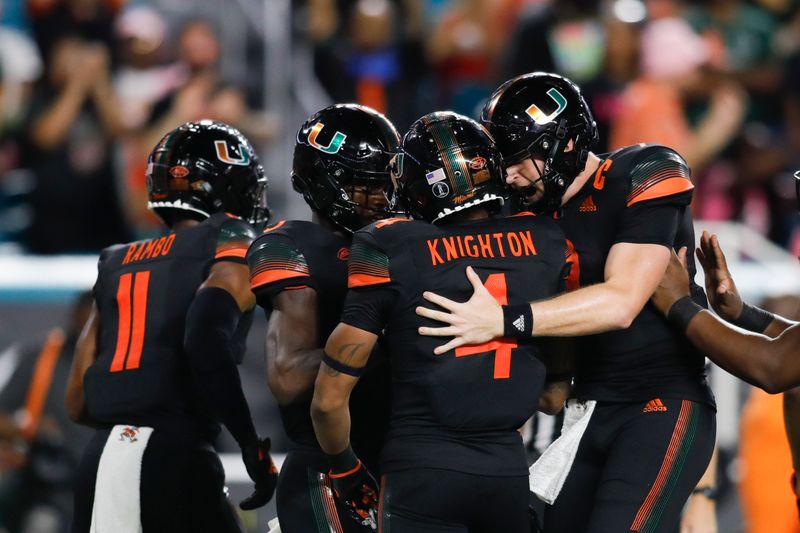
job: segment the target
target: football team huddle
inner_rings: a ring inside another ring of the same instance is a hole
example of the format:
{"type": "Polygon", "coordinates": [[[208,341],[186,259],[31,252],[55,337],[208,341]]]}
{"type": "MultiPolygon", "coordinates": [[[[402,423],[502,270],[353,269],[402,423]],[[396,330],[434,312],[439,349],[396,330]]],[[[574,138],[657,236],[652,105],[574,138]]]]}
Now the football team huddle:
{"type": "Polygon", "coordinates": [[[359,104],[335,104],[312,115],[297,131],[290,183],[312,209],[312,221],[270,220],[266,176],[251,143],[233,127],[214,121],[187,122],[165,135],[151,152],[147,168],[148,205],[171,230],[160,238],[109,247],[100,254],[93,310],[78,343],[65,401],[71,418],[96,430],[79,469],[72,532],[240,532],[244,529],[228,498],[221,462],[212,445],[222,423],[238,443],[255,491],[239,507],[254,510],[275,497],[279,524],[271,530],[287,533],[378,532],[391,533],[674,532],[688,498],[714,498],[714,486],[702,481],[715,447],[715,403],[704,374],[706,356],[740,378],[773,392],[800,385],[800,327],[741,301],[715,236],[703,234],[696,253],[706,275],[706,291],[693,282],[695,238],[690,208],[693,186],[687,162],[668,146],[639,144],[596,155],[597,127],[577,85],[557,74],[537,72],[511,79],[492,93],[477,121],[445,110],[420,117],[402,137],[384,115],[359,104]],[[270,455],[270,441],[256,432],[238,373],[256,306],[266,311],[267,385],[277,401],[290,447],[279,472],[270,455]],[[554,414],[565,410],[561,435],[530,468],[519,429],[538,411],[554,414]],[[547,503],[536,514],[533,497],[547,503]]]}

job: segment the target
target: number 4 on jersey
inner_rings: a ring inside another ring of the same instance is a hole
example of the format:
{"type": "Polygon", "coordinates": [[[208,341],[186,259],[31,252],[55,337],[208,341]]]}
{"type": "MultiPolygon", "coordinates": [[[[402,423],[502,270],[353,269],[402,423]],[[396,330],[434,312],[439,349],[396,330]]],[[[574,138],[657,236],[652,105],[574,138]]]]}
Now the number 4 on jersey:
{"type": "MultiPolygon", "coordinates": [[[[481,354],[494,351],[495,355],[494,366],[494,379],[506,379],[510,377],[511,357],[512,349],[518,347],[517,342],[513,339],[500,338],[478,345],[467,345],[456,348],[455,353],[456,357],[460,357],[481,354]]],[[[507,287],[506,278],[504,273],[497,273],[489,275],[484,285],[491,295],[502,305],[507,305],[507,287]]]]}

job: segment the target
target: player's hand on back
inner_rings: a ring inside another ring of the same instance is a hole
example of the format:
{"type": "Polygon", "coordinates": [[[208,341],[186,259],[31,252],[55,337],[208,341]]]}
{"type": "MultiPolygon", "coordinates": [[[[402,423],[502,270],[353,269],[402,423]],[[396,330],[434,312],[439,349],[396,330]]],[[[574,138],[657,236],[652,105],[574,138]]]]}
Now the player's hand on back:
{"type": "Polygon", "coordinates": [[[420,327],[418,331],[421,335],[436,336],[450,336],[454,337],[451,341],[435,349],[434,353],[439,355],[463,345],[481,344],[497,337],[501,337],[503,333],[503,313],[500,305],[484,286],[476,272],[471,267],[467,267],[466,274],[473,288],[473,294],[467,302],[459,303],[434,293],[426,292],[422,295],[427,300],[449,312],[444,312],[421,306],[416,308],[416,314],[448,325],[443,327],[420,327]]]}
{"type": "Polygon", "coordinates": [[[270,438],[258,439],[254,444],[243,446],[242,451],[242,457],[248,474],[255,484],[254,492],[248,497],[240,502],[239,506],[243,510],[251,510],[263,506],[271,500],[277,484],[278,472],[269,452],[271,444],[270,438]]]}
{"type": "Polygon", "coordinates": [[[727,265],[725,256],[719,244],[717,236],[704,231],[700,240],[700,247],[696,250],[696,254],[705,274],[705,283],[708,300],[714,310],[725,320],[732,321],[738,318],[743,308],[743,303],[727,265]]]}
{"type": "Polygon", "coordinates": [[[670,250],[671,254],[670,261],[664,274],[656,290],[652,296],[651,301],[660,311],[666,315],[674,303],[682,297],[690,295],[689,282],[689,277],[686,265],[686,255],[687,251],[686,247],[682,247],[677,254],[674,250],[670,250]]]}

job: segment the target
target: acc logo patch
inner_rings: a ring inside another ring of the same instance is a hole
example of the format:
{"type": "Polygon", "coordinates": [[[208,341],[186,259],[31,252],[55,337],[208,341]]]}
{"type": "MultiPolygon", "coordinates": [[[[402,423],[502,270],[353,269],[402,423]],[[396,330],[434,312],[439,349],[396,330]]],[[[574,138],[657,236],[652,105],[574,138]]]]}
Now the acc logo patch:
{"type": "Polygon", "coordinates": [[[340,150],[347,136],[346,134],[336,131],[334,135],[325,147],[316,141],[317,137],[324,127],[324,123],[318,122],[312,127],[308,137],[309,144],[315,148],[327,154],[335,154],[340,150]]]}
{"type": "Polygon", "coordinates": [[[532,103],[526,110],[526,113],[538,124],[546,124],[550,122],[563,112],[567,105],[567,99],[555,88],[551,88],[547,91],[547,95],[557,104],[557,108],[549,114],[545,114],[539,107],[532,103]]]}
{"type": "Polygon", "coordinates": [[[170,168],[169,173],[172,177],[177,178],[183,178],[189,175],[189,169],[186,167],[181,165],[177,165],[170,168]]]}
{"type": "Polygon", "coordinates": [[[346,261],[349,257],[350,253],[348,248],[344,247],[343,247],[338,250],[337,257],[337,259],[344,261],[346,261]]]}
{"type": "Polygon", "coordinates": [[[481,170],[485,168],[486,164],[486,159],[481,156],[476,156],[470,160],[469,165],[470,169],[475,170],[481,170]]]}
{"type": "Polygon", "coordinates": [[[239,143],[238,150],[231,150],[225,140],[215,140],[214,143],[218,159],[223,162],[228,164],[242,166],[247,166],[250,162],[250,156],[247,150],[243,144],[239,143]],[[236,151],[240,152],[238,157],[232,157],[231,154],[236,151]]]}

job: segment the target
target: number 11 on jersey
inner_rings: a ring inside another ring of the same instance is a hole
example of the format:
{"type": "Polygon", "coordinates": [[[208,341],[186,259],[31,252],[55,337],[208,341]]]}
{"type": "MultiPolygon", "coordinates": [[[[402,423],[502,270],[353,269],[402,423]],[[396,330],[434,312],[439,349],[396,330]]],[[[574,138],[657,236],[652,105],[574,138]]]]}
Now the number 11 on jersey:
{"type": "MultiPolygon", "coordinates": [[[[516,340],[503,338],[494,340],[478,345],[467,345],[456,348],[455,353],[456,357],[475,355],[495,351],[494,370],[494,379],[506,379],[510,377],[511,357],[512,349],[518,346],[516,340]]],[[[506,277],[504,273],[497,273],[489,275],[484,284],[489,293],[502,305],[507,305],[507,288],[506,277]]]]}
{"type": "Polygon", "coordinates": [[[150,276],[150,270],[133,273],[126,273],[121,275],[117,292],[118,321],[116,350],[110,368],[110,372],[137,369],[139,366],[144,340],[148,289],[150,276]]]}

